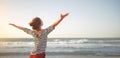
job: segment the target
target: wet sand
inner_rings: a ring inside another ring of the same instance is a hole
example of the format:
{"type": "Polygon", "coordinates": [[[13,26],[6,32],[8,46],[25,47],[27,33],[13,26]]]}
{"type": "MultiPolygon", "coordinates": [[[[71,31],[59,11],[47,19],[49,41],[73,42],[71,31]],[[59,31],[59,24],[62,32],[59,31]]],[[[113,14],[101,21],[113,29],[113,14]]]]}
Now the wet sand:
{"type": "MultiPolygon", "coordinates": [[[[60,54],[61,55],[57,54],[48,54],[47,53],[46,58],[120,58],[120,56],[99,56],[85,55],[69,55],[71,54],[66,55],[60,54]]],[[[29,58],[29,54],[23,53],[21,54],[0,54],[0,58],[29,58]]]]}

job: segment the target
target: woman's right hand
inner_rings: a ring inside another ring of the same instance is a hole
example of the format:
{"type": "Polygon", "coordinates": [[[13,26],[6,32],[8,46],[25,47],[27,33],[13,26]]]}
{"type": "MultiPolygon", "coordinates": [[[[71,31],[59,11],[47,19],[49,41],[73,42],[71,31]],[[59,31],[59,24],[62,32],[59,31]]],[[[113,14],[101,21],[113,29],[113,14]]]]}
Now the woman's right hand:
{"type": "Polygon", "coordinates": [[[61,17],[62,19],[69,15],[69,13],[65,13],[67,14],[61,14],[61,17]]]}

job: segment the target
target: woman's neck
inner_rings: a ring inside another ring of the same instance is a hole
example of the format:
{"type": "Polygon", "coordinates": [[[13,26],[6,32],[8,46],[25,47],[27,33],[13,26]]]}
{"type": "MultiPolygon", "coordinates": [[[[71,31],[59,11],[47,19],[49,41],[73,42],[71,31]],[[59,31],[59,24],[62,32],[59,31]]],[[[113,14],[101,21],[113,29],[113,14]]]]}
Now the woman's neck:
{"type": "Polygon", "coordinates": [[[39,35],[40,33],[41,35],[41,30],[35,30],[35,33],[39,35]]]}
{"type": "Polygon", "coordinates": [[[36,29],[35,32],[37,34],[41,34],[41,29],[36,29]]]}

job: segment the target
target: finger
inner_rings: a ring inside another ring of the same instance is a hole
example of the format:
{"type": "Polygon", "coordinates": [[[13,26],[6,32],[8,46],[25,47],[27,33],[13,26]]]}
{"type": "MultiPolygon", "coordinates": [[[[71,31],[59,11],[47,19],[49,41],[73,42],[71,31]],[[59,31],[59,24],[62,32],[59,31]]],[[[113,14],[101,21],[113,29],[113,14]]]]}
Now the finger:
{"type": "Polygon", "coordinates": [[[69,13],[66,13],[66,15],[69,15],[69,13]]]}
{"type": "Polygon", "coordinates": [[[67,13],[63,16],[65,16],[69,15],[69,13],[67,13]]]}
{"type": "Polygon", "coordinates": [[[61,18],[63,16],[61,13],[61,18]]]}
{"type": "Polygon", "coordinates": [[[9,23],[9,25],[13,25],[15,24],[9,23]]]}
{"type": "Polygon", "coordinates": [[[8,24],[11,25],[11,23],[8,24]]]}

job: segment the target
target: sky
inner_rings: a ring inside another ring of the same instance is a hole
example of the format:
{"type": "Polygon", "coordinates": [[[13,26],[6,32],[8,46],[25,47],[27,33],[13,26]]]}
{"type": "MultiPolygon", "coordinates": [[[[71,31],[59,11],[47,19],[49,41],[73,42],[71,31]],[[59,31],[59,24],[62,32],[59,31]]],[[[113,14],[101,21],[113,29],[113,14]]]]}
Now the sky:
{"type": "Polygon", "coordinates": [[[45,28],[49,26],[55,22],[56,20],[60,18],[60,14],[69,13],[69,16],[68,16],[56,27],[54,31],[49,34],[49,37],[52,38],[114,38],[120,38],[120,0],[0,0],[0,38],[26,38],[33,37],[25,33],[21,30],[17,29],[14,27],[9,25],[9,23],[14,23],[14,24],[28,28],[32,29],[31,28],[29,25],[29,22],[35,17],[40,17],[43,21],[44,24],[42,28],[44,29],[45,28]]]}

